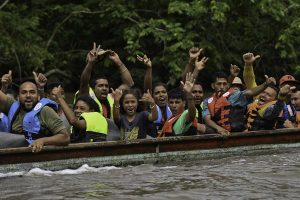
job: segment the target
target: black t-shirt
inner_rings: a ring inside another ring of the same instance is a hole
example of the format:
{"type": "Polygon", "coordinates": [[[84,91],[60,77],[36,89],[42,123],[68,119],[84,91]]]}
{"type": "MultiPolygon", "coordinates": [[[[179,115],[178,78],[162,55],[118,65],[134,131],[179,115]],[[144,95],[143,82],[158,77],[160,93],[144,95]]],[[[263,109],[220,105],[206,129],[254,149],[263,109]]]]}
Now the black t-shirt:
{"type": "Polygon", "coordinates": [[[128,121],[126,115],[121,115],[120,121],[119,123],[119,127],[121,131],[121,139],[124,140],[144,139],[147,137],[147,128],[150,122],[148,119],[149,112],[145,111],[144,111],[137,113],[133,121],[131,122],[128,121]]]}

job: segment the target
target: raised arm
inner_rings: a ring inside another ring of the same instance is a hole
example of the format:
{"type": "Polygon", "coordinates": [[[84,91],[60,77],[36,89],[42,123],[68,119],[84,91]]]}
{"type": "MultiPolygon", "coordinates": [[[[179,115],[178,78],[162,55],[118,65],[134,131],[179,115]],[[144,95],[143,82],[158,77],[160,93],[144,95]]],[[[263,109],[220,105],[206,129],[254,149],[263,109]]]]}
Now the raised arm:
{"type": "Polygon", "coordinates": [[[126,86],[130,88],[131,87],[134,85],[134,82],[131,75],[129,71],[122,61],[120,59],[117,53],[113,51],[110,51],[109,55],[109,59],[113,61],[116,65],[117,66],[119,71],[121,75],[122,83],[119,87],[119,88],[126,87],[126,86]]]}
{"type": "Polygon", "coordinates": [[[192,122],[193,122],[196,116],[196,109],[194,100],[194,96],[192,94],[192,89],[194,85],[195,81],[195,79],[192,74],[192,73],[188,72],[186,76],[185,82],[181,82],[182,87],[186,95],[187,102],[188,108],[188,112],[186,116],[186,121],[191,123],[192,122]]]}
{"type": "Polygon", "coordinates": [[[93,44],[93,49],[89,51],[89,52],[87,55],[87,63],[81,75],[80,80],[80,85],[79,92],[78,96],[84,95],[88,95],[89,93],[89,83],[91,78],[91,74],[93,69],[93,67],[98,61],[98,53],[100,49],[100,44],[97,49],[95,41],[93,44]]]}
{"type": "Polygon", "coordinates": [[[253,64],[259,57],[260,59],[260,55],[258,55],[254,56],[253,53],[247,53],[243,55],[243,59],[245,64],[243,74],[243,78],[247,89],[249,89],[253,88],[257,86],[257,84],[255,80],[255,76],[253,68],[253,64]]]}
{"type": "Polygon", "coordinates": [[[66,116],[66,117],[70,124],[79,129],[84,130],[86,129],[86,124],[85,120],[80,120],[76,117],[74,113],[70,108],[64,99],[61,93],[61,87],[59,86],[58,88],[54,88],[53,91],[52,91],[60,105],[62,109],[66,116]]]}
{"type": "Polygon", "coordinates": [[[7,97],[5,93],[6,93],[8,85],[12,82],[11,73],[12,75],[11,70],[10,70],[8,74],[4,74],[1,79],[1,83],[0,98],[0,112],[5,112],[4,110],[4,106],[2,105],[5,105],[7,101],[8,98],[7,97]]]}
{"type": "Polygon", "coordinates": [[[45,75],[41,73],[37,73],[34,71],[33,70],[33,75],[37,86],[38,92],[41,98],[45,97],[44,88],[47,82],[47,79],[45,75]]]}
{"type": "Polygon", "coordinates": [[[195,67],[195,62],[200,54],[203,50],[202,48],[194,47],[192,47],[189,51],[189,61],[187,65],[186,65],[182,75],[182,81],[185,81],[186,75],[189,72],[193,72],[195,67]]]}
{"type": "Polygon", "coordinates": [[[272,85],[276,85],[276,81],[275,78],[271,77],[269,77],[266,75],[265,74],[266,81],[262,84],[255,87],[251,89],[246,89],[244,93],[245,95],[249,97],[253,97],[258,95],[265,90],[268,86],[274,84],[272,85]]]}
{"type": "Polygon", "coordinates": [[[240,71],[240,68],[236,65],[232,65],[231,63],[230,70],[230,74],[228,78],[228,83],[230,83],[231,84],[235,77],[237,77],[240,71]]]}
{"type": "Polygon", "coordinates": [[[145,92],[139,101],[150,103],[150,106],[151,112],[148,116],[149,121],[153,121],[157,120],[158,116],[158,112],[157,111],[155,102],[150,93],[149,89],[148,89],[146,94],[145,92]]]}
{"type": "Polygon", "coordinates": [[[111,88],[114,99],[113,112],[113,117],[115,124],[119,125],[120,117],[120,100],[122,96],[122,90],[117,88],[118,89],[114,90],[111,88]]]}
{"type": "Polygon", "coordinates": [[[150,58],[147,57],[147,55],[145,55],[142,57],[138,55],[137,54],[137,59],[145,65],[146,65],[147,68],[144,79],[144,92],[147,92],[148,90],[152,91],[152,63],[150,59],[150,58]]]}
{"type": "Polygon", "coordinates": [[[10,69],[8,74],[4,74],[1,79],[1,91],[6,94],[8,88],[12,83],[12,72],[10,69]]]}

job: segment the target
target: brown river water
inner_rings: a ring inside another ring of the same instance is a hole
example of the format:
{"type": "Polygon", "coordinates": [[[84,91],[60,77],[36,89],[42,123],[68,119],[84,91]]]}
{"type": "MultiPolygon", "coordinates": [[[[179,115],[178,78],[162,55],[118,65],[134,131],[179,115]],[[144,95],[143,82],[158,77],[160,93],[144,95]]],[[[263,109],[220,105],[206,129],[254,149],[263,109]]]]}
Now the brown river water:
{"type": "Polygon", "coordinates": [[[76,170],[65,170],[53,172],[39,169],[33,169],[28,172],[21,172],[0,174],[0,199],[9,199],[13,200],[30,199],[140,199],[231,199],[300,199],[300,151],[299,147],[272,154],[240,156],[234,156],[223,158],[200,160],[187,161],[183,162],[159,164],[154,165],[150,164],[146,164],[137,166],[117,167],[112,166],[108,167],[95,168],[84,165],[80,168],[76,170]]]}

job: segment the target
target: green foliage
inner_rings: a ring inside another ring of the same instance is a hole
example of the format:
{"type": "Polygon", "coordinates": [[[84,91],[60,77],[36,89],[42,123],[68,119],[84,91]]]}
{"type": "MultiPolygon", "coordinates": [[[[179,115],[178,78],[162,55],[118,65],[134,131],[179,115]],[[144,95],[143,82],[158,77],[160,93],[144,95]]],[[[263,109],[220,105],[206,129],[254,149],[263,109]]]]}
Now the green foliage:
{"type": "MultiPolygon", "coordinates": [[[[13,69],[14,77],[25,77],[30,76],[33,69],[44,73],[52,69],[59,69],[70,75],[71,79],[63,79],[67,83],[72,83],[79,78],[85,64],[85,58],[94,41],[101,44],[103,48],[115,50],[131,71],[137,85],[142,86],[145,67],[136,60],[136,54],[141,55],[145,53],[152,59],[154,71],[153,78],[174,85],[180,77],[184,67],[188,60],[188,50],[193,46],[199,46],[204,49],[204,54],[210,58],[207,68],[200,75],[200,79],[208,84],[211,73],[220,70],[229,71],[230,64],[243,65],[241,55],[249,51],[262,56],[260,62],[256,63],[255,73],[259,81],[266,74],[272,75],[278,78],[285,73],[300,74],[299,57],[300,39],[299,34],[300,30],[299,2],[295,0],[280,1],[270,0],[233,1],[227,0],[182,0],[132,1],[110,0],[51,1],[43,0],[39,1],[11,1],[0,10],[0,73],[6,73],[9,69],[13,69]]],[[[96,67],[94,75],[106,74],[114,87],[121,82],[119,76],[111,62],[105,60],[96,67]]],[[[58,75],[54,77],[62,80],[65,76],[58,75]]],[[[72,84],[74,90],[79,86],[72,84]]]]}

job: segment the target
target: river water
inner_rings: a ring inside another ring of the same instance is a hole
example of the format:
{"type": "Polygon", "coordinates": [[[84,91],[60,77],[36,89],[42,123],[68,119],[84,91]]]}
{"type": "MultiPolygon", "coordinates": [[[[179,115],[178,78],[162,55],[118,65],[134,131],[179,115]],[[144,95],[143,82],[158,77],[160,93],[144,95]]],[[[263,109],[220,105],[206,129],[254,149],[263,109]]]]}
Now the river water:
{"type": "Polygon", "coordinates": [[[300,149],[296,148],[274,154],[250,156],[234,156],[223,158],[204,160],[196,160],[177,163],[157,164],[159,165],[146,164],[137,166],[117,167],[112,166],[108,167],[95,168],[84,165],[80,168],[76,170],[65,170],[53,172],[40,169],[33,169],[28,172],[21,172],[0,174],[0,199],[9,199],[13,200],[30,199],[142,199],[242,199],[300,199],[300,149]]]}

